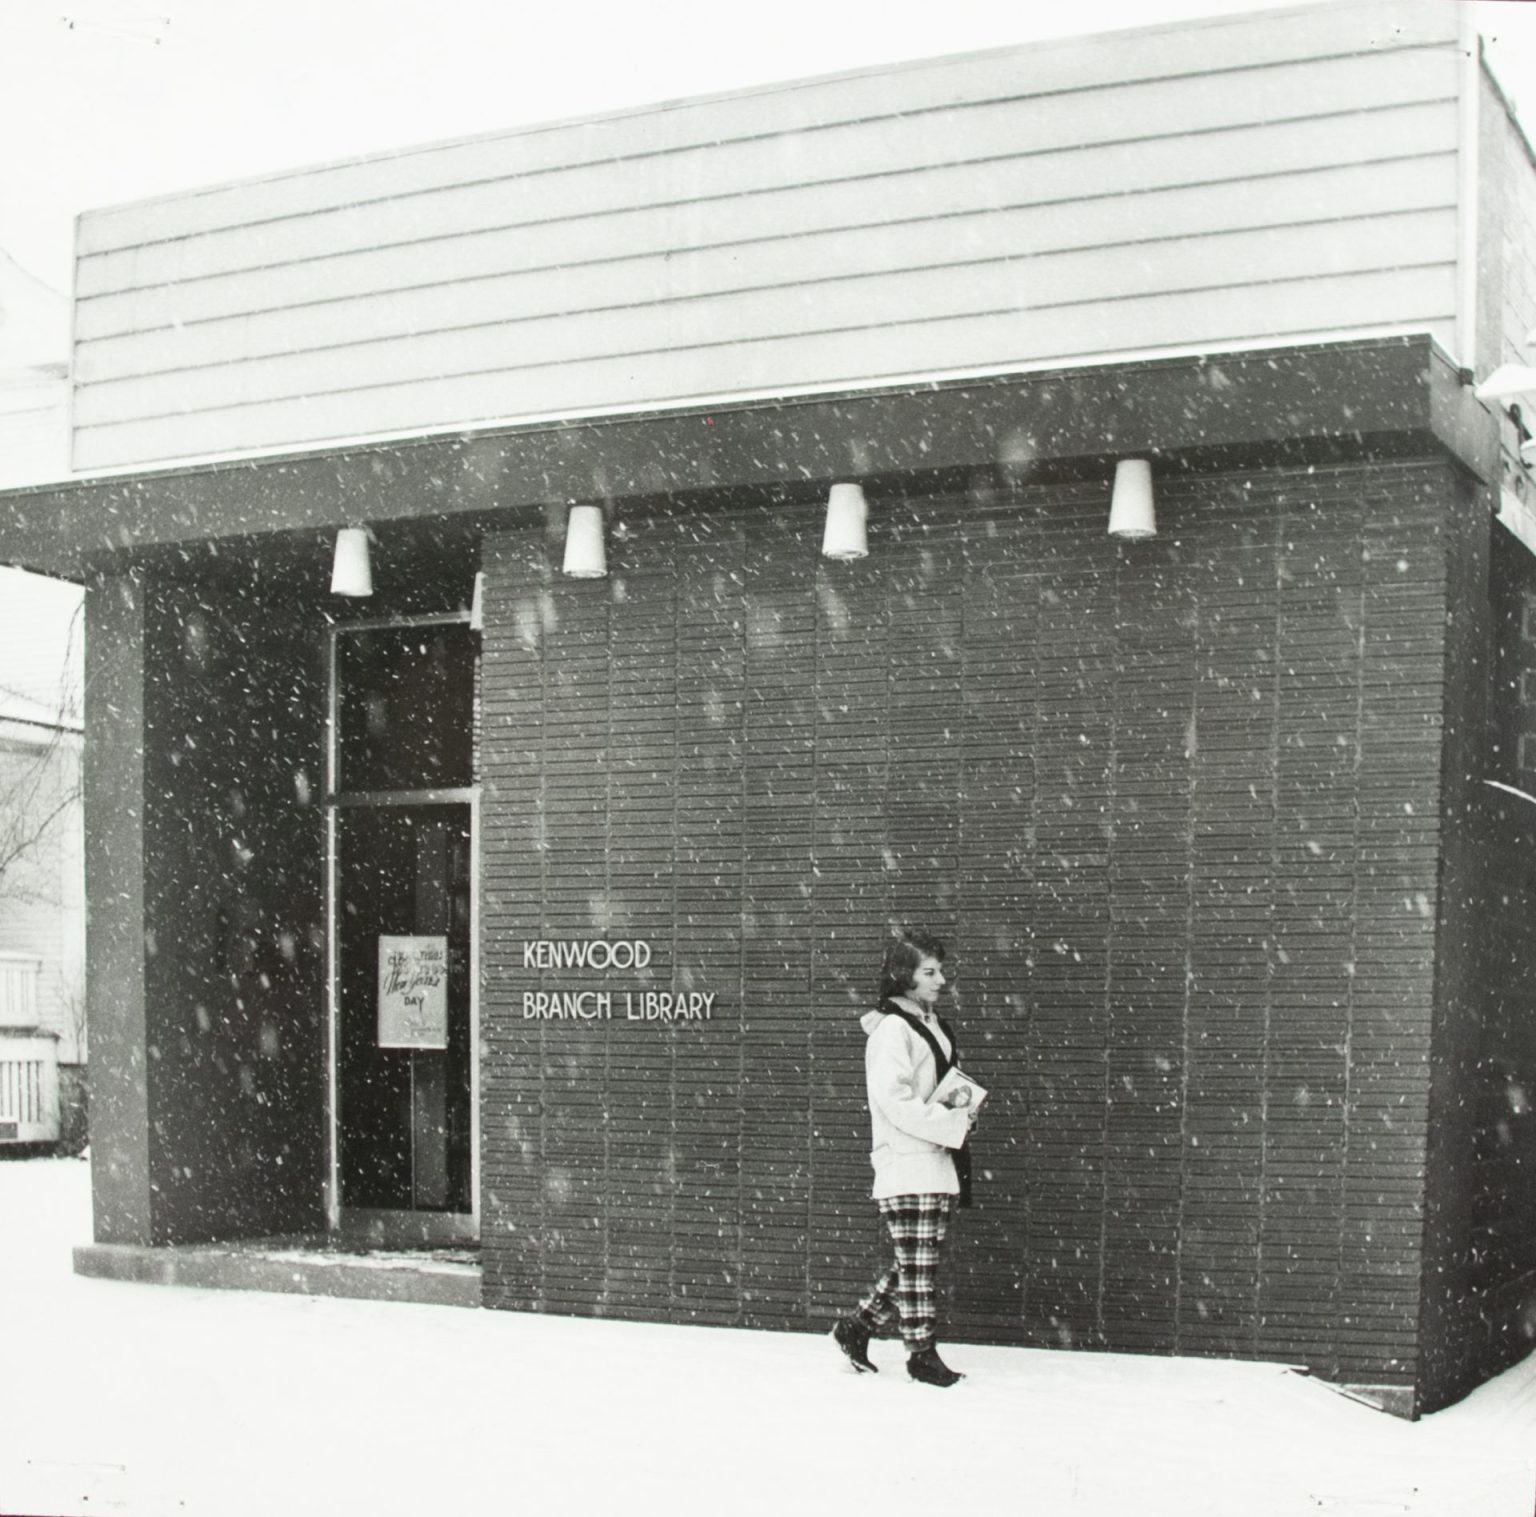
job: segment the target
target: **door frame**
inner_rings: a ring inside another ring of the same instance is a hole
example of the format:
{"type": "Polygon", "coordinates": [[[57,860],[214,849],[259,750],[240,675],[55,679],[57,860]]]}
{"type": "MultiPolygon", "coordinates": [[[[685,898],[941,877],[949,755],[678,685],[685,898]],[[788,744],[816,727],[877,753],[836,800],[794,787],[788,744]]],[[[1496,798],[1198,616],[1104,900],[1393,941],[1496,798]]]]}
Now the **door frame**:
{"type": "Polygon", "coordinates": [[[326,1145],[325,1212],[328,1232],[350,1234],[375,1247],[405,1247],[478,1240],[480,1223],[480,786],[340,793],[338,639],[355,632],[470,623],[472,615],[466,612],[361,619],[333,622],[327,636],[327,728],[325,748],[325,835],[324,902],[326,957],[325,1119],[326,1145]],[[338,947],[339,869],[336,823],[341,806],[428,806],[436,804],[468,805],[470,811],[469,1038],[470,1086],[470,1212],[444,1213],[350,1207],[343,1209],[341,1197],[339,1124],[340,970],[338,947]]]}

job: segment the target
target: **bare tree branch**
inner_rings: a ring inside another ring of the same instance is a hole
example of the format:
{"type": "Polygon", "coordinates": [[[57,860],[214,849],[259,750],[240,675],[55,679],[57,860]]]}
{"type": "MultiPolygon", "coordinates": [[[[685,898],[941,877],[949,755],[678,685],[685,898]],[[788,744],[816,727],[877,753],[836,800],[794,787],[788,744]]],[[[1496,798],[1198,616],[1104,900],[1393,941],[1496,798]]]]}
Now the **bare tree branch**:
{"type": "MultiPolygon", "coordinates": [[[[31,879],[24,865],[49,839],[57,824],[81,799],[81,777],[78,759],[78,695],[70,678],[81,615],[78,609],[71,621],[51,721],[22,718],[13,726],[46,735],[42,742],[0,739],[0,900],[46,901],[51,897],[31,879]]],[[[0,716],[0,730],[7,722],[0,716]]]]}

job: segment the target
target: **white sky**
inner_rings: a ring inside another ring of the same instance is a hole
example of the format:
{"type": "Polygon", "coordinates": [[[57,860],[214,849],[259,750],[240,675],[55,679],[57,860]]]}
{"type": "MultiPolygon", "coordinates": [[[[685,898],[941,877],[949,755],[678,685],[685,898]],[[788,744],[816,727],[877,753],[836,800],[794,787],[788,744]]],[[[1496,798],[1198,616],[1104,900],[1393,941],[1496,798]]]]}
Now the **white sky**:
{"type": "MultiPolygon", "coordinates": [[[[0,0],[0,248],[60,292],[69,290],[73,217],[78,211],[341,157],[780,80],[1038,39],[1272,7],[1268,0],[776,0],[758,7],[682,0],[289,0],[0,0]]],[[[1508,91],[1536,99],[1536,5],[1521,0],[1433,0],[1471,7],[1508,91]]]]}

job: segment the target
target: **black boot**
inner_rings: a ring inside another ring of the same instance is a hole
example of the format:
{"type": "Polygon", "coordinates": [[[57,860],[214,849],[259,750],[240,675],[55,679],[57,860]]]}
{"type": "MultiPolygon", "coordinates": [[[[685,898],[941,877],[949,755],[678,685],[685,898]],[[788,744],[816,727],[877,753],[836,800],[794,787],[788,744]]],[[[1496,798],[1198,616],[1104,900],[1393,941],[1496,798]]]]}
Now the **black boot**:
{"type": "Polygon", "coordinates": [[[907,1363],[909,1377],[919,1382],[945,1388],[952,1386],[962,1378],[962,1374],[951,1369],[943,1362],[934,1346],[929,1347],[909,1356],[907,1363]]]}
{"type": "Polygon", "coordinates": [[[871,1330],[856,1318],[845,1318],[838,1321],[832,1331],[832,1336],[839,1347],[858,1372],[878,1372],[878,1368],[870,1361],[867,1351],[871,1336],[871,1330]]]}

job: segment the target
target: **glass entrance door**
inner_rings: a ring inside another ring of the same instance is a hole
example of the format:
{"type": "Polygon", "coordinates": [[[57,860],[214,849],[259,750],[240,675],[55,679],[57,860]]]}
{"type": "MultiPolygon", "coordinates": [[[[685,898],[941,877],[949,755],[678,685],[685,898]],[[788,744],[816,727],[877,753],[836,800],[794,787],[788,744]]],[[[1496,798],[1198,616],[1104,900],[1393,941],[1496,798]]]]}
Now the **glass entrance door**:
{"type": "Polygon", "coordinates": [[[341,1201],[344,1207],[461,1213],[471,1211],[470,1114],[470,906],[471,810],[466,804],[432,806],[348,806],[337,817],[339,1034],[338,1043],[338,1128],[341,1201]]]}
{"type": "Polygon", "coordinates": [[[331,1211],[333,1227],[387,1247],[461,1240],[476,1232],[475,897],[476,806],[473,779],[474,675],[478,636],[457,619],[339,628],[334,634],[331,810],[331,1211]]]}

